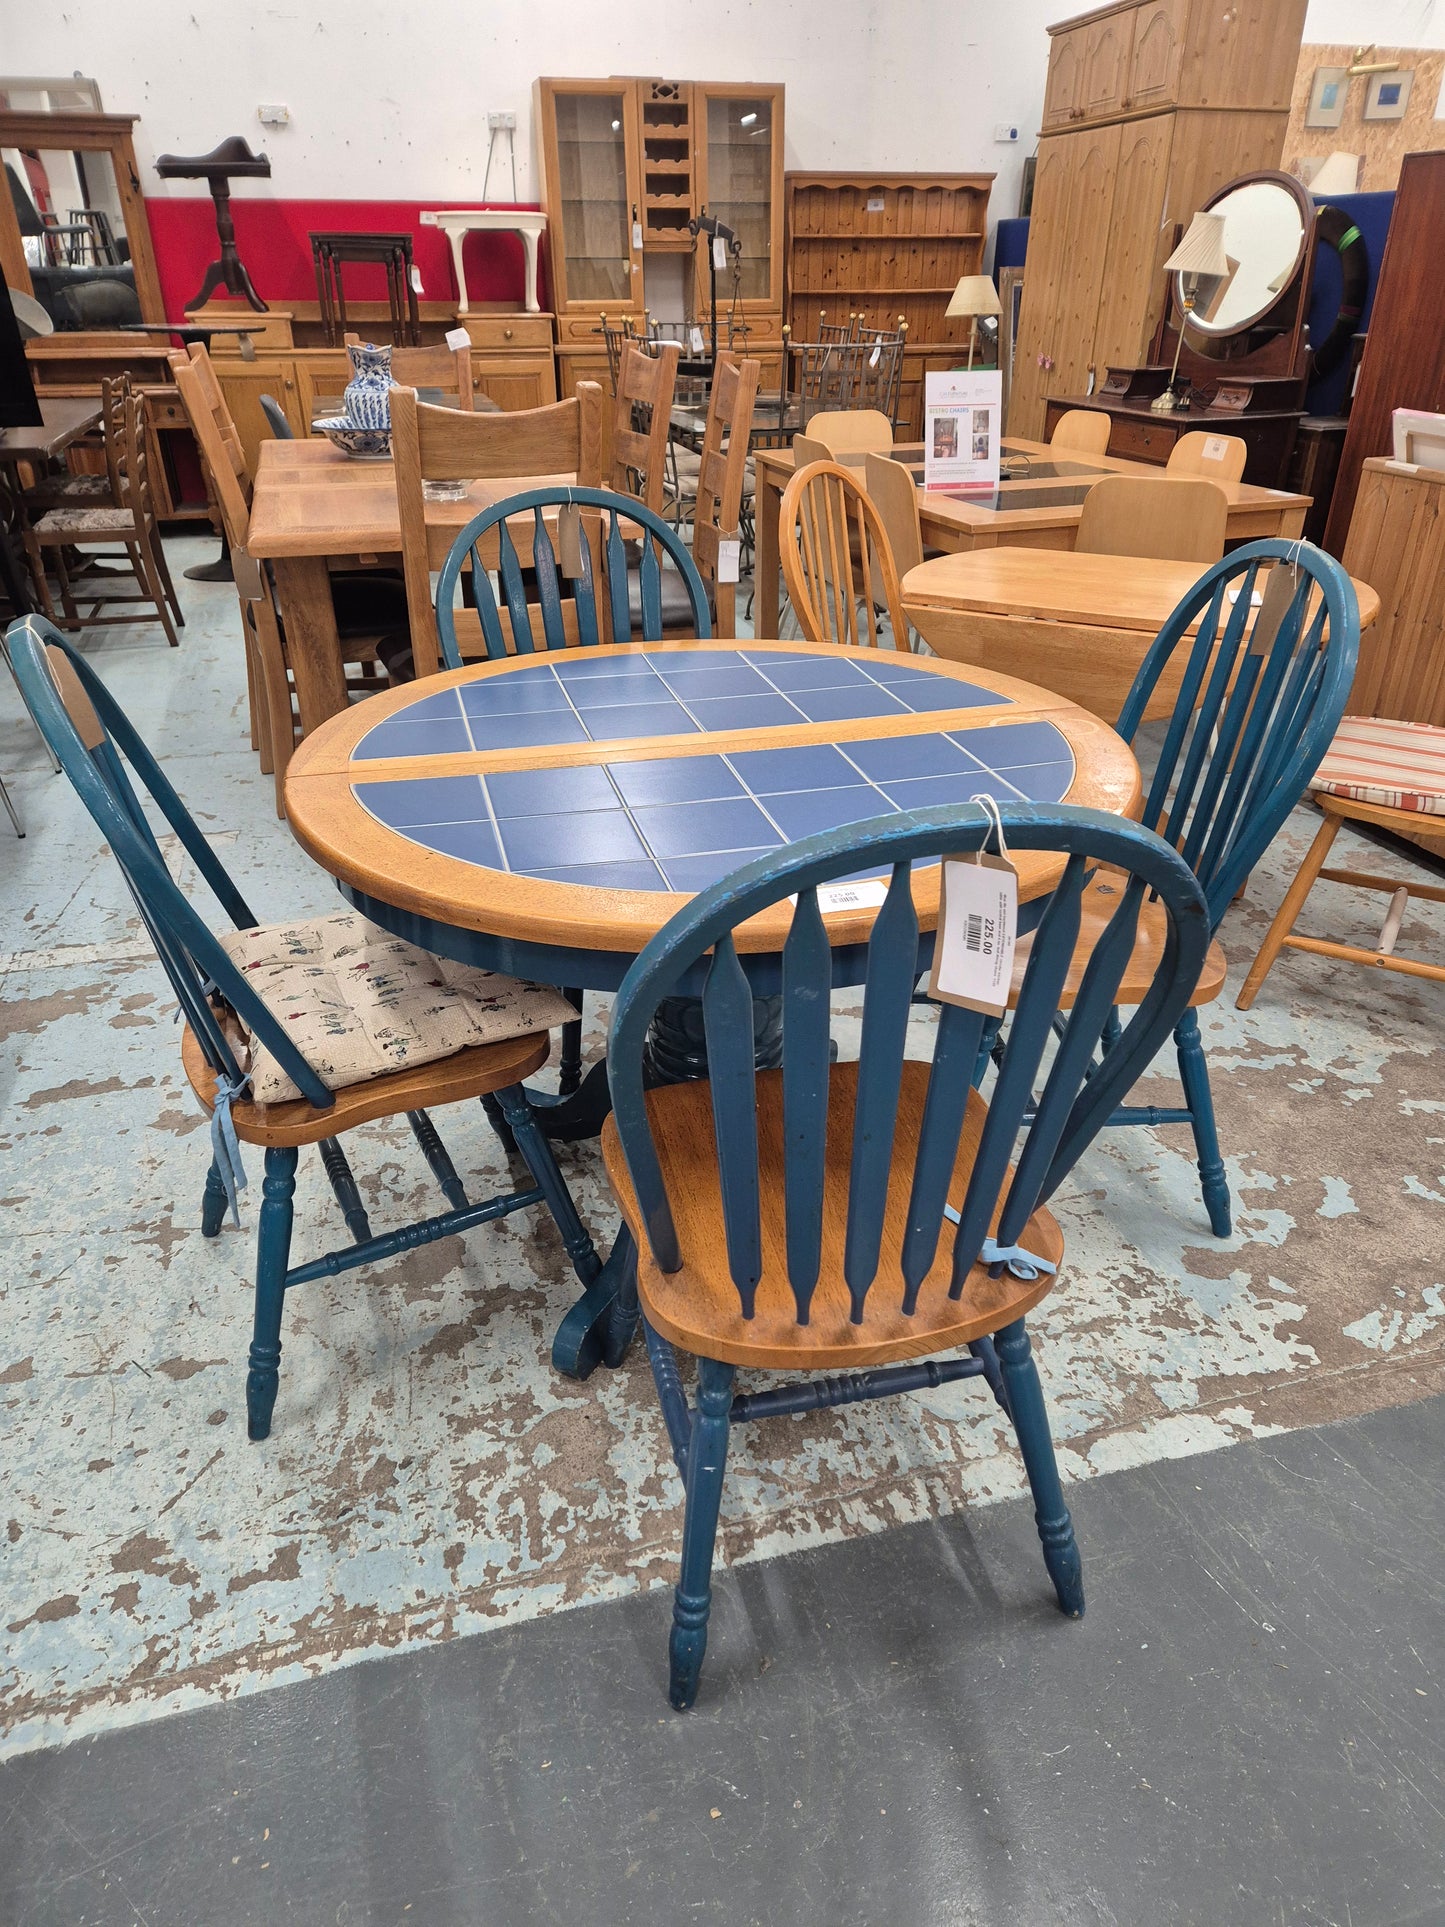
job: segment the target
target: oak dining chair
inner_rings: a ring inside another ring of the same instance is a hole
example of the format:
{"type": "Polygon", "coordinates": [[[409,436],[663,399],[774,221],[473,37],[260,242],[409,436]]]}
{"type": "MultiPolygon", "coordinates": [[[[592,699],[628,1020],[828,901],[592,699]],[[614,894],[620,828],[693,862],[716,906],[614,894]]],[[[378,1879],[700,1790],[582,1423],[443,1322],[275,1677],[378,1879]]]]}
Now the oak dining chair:
{"type": "Polygon", "coordinates": [[[1112,426],[1110,416],[1100,411],[1071,408],[1061,415],[1050,436],[1050,447],[1086,455],[1101,456],[1107,454],[1112,426]]]}
{"type": "Polygon", "coordinates": [[[1061,1611],[1083,1616],[1082,1568],[1024,1320],[1059,1280],[1065,1241],[1047,1203],[1185,1009],[1209,943],[1205,898],[1187,863],[1154,832],[1095,811],[1057,805],[959,803],[855,823],[764,854],[700,894],[645,946],[619,987],[607,1044],[613,1111],[601,1136],[605,1166],[632,1242],[616,1315],[624,1343],[639,1317],[687,1503],[669,1649],[671,1705],[693,1705],[707,1641],[714,1545],[730,1430],[740,1421],[802,1413],[981,1376],[1013,1426],[1031,1488],[1043,1557],[1061,1611]],[[987,1019],[955,1002],[940,1003],[930,1062],[909,1055],[908,1019],[920,957],[911,868],[945,858],[959,867],[996,837],[1007,849],[1059,852],[1062,872],[1033,938],[1033,962],[987,1103],[970,1081],[987,1019]],[[831,954],[819,889],[865,868],[890,879],[869,935],[858,1060],[830,1063],[831,954]],[[759,911],[795,902],[781,969],[781,1069],[755,1070],[753,990],[739,960],[736,931],[759,911]],[[698,984],[709,1079],[645,1088],[644,1045],[659,1003],[681,984],[698,984]],[[1060,1005],[1090,874],[1103,864],[1120,882],[1110,929],[1072,1006],[1060,1005]],[[1148,891],[1164,934],[1149,985],[1130,1021],[1095,1065],[1148,891]],[[736,1372],[752,1368],[807,1377],[736,1393],[736,1372]],[[688,1411],[674,1346],[697,1361],[696,1405],[688,1411]],[[1051,1044],[1042,1100],[1030,1099],[1051,1044]]]}
{"type": "Polygon", "coordinates": [[[600,487],[606,458],[605,396],[599,384],[579,381],[573,398],[531,410],[469,414],[420,402],[413,389],[391,389],[392,443],[414,671],[418,677],[435,674],[440,666],[432,578],[454,545],[450,531],[427,522],[424,484],[573,477],[580,487],[600,487]]]}
{"type": "Polygon", "coordinates": [[[667,475],[667,459],[672,405],[681,350],[677,342],[661,342],[645,347],[632,339],[621,343],[614,402],[609,414],[610,436],[604,472],[605,484],[616,492],[634,495],[656,513],[661,510],[667,475]]]}
{"type": "Polygon", "coordinates": [[[885,455],[869,452],[865,456],[864,472],[866,493],[876,509],[886,531],[900,580],[924,560],[917,486],[907,466],[885,455]]]}
{"type": "Polygon", "coordinates": [[[779,516],[779,547],[786,590],[805,639],[854,647],[874,646],[878,641],[876,611],[886,615],[894,648],[909,648],[910,631],[903,609],[900,583],[884,521],[854,473],[837,463],[819,461],[795,470],[782,497],[779,516]]]}
{"type": "MultiPolygon", "coordinates": [[[[713,374],[692,508],[692,560],[708,589],[714,612],[713,633],[723,638],[736,636],[736,601],[748,507],[751,500],[749,446],[761,370],[759,361],[719,351],[713,374]]],[[[664,607],[664,622],[675,620],[672,609],[664,607]]],[[[664,580],[664,590],[673,582],[670,570],[664,580]]]]}
{"type": "MultiPolygon", "coordinates": [[[[1355,672],[1360,618],[1353,584],[1339,564],[1321,550],[1299,541],[1265,540],[1242,546],[1206,572],[1175,609],[1145,656],[1115,728],[1126,743],[1135,743],[1155,685],[1166,672],[1182,671],[1179,692],[1150,778],[1140,820],[1178,850],[1196,873],[1207,900],[1211,935],[1307,787],[1339,725],[1355,672]]],[[[1216,940],[1173,1035],[1183,1106],[1119,1106],[1109,1123],[1191,1126],[1203,1199],[1215,1236],[1231,1234],[1230,1190],[1220,1149],[1209,1076],[1195,1008],[1219,997],[1227,970],[1224,951],[1216,940]]],[[[1112,917],[1116,896],[1113,880],[1101,874],[1085,894],[1078,950],[1062,993],[1065,1003],[1080,993],[1112,917]]],[[[1148,904],[1116,1000],[1133,1005],[1147,991],[1163,932],[1148,904]]],[[[1029,944],[1020,944],[1013,995],[1026,996],[1029,944]]]]}
{"type": "Polygon", "coordinates": [[[1080,552],[1206,563],[1218,561],[1223,556],[1229,500],[1217,482],[1189,477],[1161,476],[1109,475],[1090,486],[1080,512],[1075,548],[1080,552]]]}
{"type": "Polygon", "coordinates": [[[1171,476],[1194,476],[1225,484],[1237,483],[1242,478],[1248,455],[1248,445],[1241,437],[1192,431],[1180,437],[1171,448],[1164,472],[1171,476]]]}
{"type": "Polygon", "coordinates": [[[211,1159],[200,1212],[203,1236],[219,1236],[228,1206],[239,1225],[238,1193],[245,1185],[240,1145],[263,1148],[265,1171],[257,1235],[255,1303],[246,1388],[248,1435],[267,1438],[277,1397],[284,1298],[300,1287],[542,1204],[552,1216],[578,1278],[590,1284],[601,1264],[520,1087],[548,1058],[549,1031],[568,1010],[554,992],[482,971],[444,976],[437,960],[380,932],[354,914],[262,927],[177,794],[99,678],[44,619],[29,616],[11,625],[8,642],[26,701],[125,875],[185,1019],[180,1048],[184,1074],[211,1123],[211,1159]],[[403,1114],[449,1209],[375,1236],[340,1137],[358,1124],[403,1114]],[[436,1131],[427,1107],[481,1098],[495,1099],[530,1170],[531,1185],[473,1203],[436,1131]],[[295,1178],[300,1148],[315,1145],[353,1242],[297,1266],[290,1265],[295,1178]],[[218,938],[173,878],[141,799],[147,797],[225,914],[232,930],[218,938]],[[325,1067],[345,1050],[365,1059],[368,1023],[385,1012],[391,1045],[349,1078],[325,1067]],[[262,1101],[246,1090],[266,1074],[288,1094],[262,1101]],[[346,964],[328,973],[317,961],[340,943],[346,964]],[[461,1033],[485,1039],[459,1047],[461,1033]]]}
{"type": "Polygon", "coordinates": [[[805,432],[810,441],[822,445],[830,458],[866,450],[885,451],[893,447],[893,425],[890,416],[876,409],[859,408],[845,410],[821,411],[812,415],[806,423],[805,432]]]}

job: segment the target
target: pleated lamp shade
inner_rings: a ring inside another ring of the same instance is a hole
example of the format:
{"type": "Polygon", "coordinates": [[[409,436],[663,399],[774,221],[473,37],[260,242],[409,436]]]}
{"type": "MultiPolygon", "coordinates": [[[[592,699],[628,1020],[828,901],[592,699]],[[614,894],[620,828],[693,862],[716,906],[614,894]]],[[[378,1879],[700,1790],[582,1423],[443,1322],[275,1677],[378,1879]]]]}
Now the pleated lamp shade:
{"type": "Polygon", "coordinates": [[[1225,220],[1223,215],[1198,211],[1192,219],[1189,229],[1164,265],[1166,272],[1180,272],[1199,277],[1215,277],[1228,275],[1232,269],[1223,244],[1225,220]]]}

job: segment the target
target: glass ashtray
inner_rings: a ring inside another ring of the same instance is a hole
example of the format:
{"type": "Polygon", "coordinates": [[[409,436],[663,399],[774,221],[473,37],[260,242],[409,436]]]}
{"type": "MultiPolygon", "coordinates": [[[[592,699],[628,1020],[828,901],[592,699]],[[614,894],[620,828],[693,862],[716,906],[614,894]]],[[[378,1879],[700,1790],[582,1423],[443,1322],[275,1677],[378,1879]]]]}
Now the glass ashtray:
{"type": "Polygon", "coordinates": [[[424,501],[438,503],[460,501],[466,499],[471,484],[466,480],[448,481],[430,481],[424,480],[422,486],[424,501]]]}

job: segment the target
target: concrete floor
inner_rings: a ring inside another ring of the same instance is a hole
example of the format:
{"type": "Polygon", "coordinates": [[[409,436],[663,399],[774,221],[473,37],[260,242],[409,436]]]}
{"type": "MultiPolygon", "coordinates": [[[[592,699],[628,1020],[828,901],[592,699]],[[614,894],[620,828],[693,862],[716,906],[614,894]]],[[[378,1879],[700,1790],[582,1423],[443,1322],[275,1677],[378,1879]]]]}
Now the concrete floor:
{"type": "MultiPolygon", "coordinates": [[[[1238,1221],[1229,1241],[1206,1232],[1186,1132],[1129,1130],[1104,1135],[1055,1203],[1068,1240],[1068,1274],[1032,1323],[1065,1478],[1083,1530],[1092,1606],[1081,1630],[1048,1609],[1013,1444],[992,1402],[969,1386],[748,1429],[731,1458],[721,1534],[722,1606],[699,1715],[677,1722],[662,1701],[662,1644],[681,1519],[680,1490],[642,1357],[579,1388],[551,1373],[546,1348],[572,1287],[558,1241],[517,1219],[303,1295],[289,1312],[276,1433],[249,1448],[241,1416],[256,1199],[214,1245],[198,1237],[205,1128],[180,1075],[168,990],[107,852],[0,680],[0,763],[30,828],[20,843],[0,824],[0,1123],[7,1261],[0,1270],[0,1429],[5,1441],[0,1690],[0,1927],[19,1921],[674,1919],[1349,1923],[1445,1919],[1416,1903],[1445,1802],[1418,1731],[1435,1687],[1400,1670],[1440,1659],[1437,1580],[1411,1547],[1438,1542],[1438,1404],[1411,1404],[1445,1388],[1440,987],[1287,956],[1247,1017],[1225,997],[1201,1014],[1238,1221]]],[[[84,644],[264,918],[330,910],[335,887],[293,844],[248,746],[234,591],[184,585],[189,623],[174,653],[156,630],[107,631],[84,644]]],[[[404,1130],[359,1131],[353,1159],[378,1226],[420,1215],[433,1194],[404,1130]]],[[[1314,826],[1298,811],[1223,931],[1236,984],[1314,826]]],[[[499,1153],[479,1112],[439,1120],[467,1182],[496,1186],[499,1153]]],[[[592,1146],[563,1157],[580,1209],[604,1243],[616,1219],[592,1146]]],[[[1379,904],[1325,885],[1310,910],[1316,927],[1369,942],[1379,904]]],[[[330,1197],[303,1164],[298,1259],[338,1240],[330,1197]]],[[[1410,914],[1401,949],[1439,951],[1445,906],[1410,914]]],[[[588,1048],[601,1050],[607,1010],[592,1008],[588,1048]]],[[[174,569],[215,549],[175,542],[174,569]]],[[[1172,1100],[1166,1064],[1144,1097],[1172,1100]]]]}
{"type": "Polygon", "coordinates": [[[734,1571],[720,1581],[699,1708],[679,1717],[664,1702],[667,1597],[654,1593],[388,1659],[0,1766],[0,1917],[11,1927],[266,1927],[282,1921],[374,1927],[711,1922],[779,1927],[1401,1927],[1445,1921],[1445,1823],[1440,1698],[1445,1682],[1445,1490],[1439,1447],[1445,1400],[1437,1399],[1196,1459],[1129,1469],[1073,1492],[1090,1598],[1084,1622],[1065,1622],[1051,1604],[1027,1504],[1012,1502],[734,1571]]]}

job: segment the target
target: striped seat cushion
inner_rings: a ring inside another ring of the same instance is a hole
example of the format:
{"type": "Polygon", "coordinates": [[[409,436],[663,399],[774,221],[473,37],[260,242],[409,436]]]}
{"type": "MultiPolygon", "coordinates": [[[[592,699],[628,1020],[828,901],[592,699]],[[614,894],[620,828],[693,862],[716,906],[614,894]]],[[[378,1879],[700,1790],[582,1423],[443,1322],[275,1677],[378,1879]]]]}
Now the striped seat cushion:
{"type": "Polygon", "coordinates": [[[1445,815],[1445,728],[1399,720],[1346,716],[1310,784],[1312,789],[1379,806],[1430,815],[1445,815]]]}

